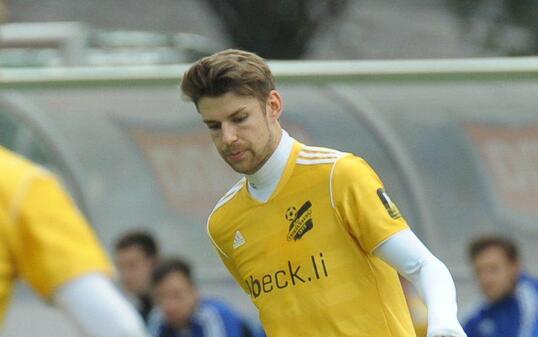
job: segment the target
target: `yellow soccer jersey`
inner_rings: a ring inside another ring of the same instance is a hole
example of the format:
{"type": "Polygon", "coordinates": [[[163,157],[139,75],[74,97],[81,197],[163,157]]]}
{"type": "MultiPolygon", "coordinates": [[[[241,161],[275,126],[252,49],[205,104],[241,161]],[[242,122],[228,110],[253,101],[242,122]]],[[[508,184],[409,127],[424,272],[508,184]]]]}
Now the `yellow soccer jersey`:
{"type": "Polygon", "coordinates": [[[392,235],[409,227],[384,191],[380,179],[364,160],[355,156],[328,149],[311,147],[295,143],[278,186],[267,202],[259,202],[250,196],[245,178],[236,184],[217,204],[208,221],[208,232],[223,262],[237,281],[250,296],[258,311],[268,337],[415,337],[413,327],[399,279],[395,270],[371,253],[377,246],[392,235]]]}
{"type": "Polygon", "coordinates": [[[111,274],[112,267],[105,253],[97,241],[88,225],[71,200],[65,193],[55,177],[47,171],[0,147],[0,326],[6,310],[13,285],[17,278],[21,278],[28,282],[41,296],[48,297],[62,284],[86,273],[97,271],[111,274]]]}

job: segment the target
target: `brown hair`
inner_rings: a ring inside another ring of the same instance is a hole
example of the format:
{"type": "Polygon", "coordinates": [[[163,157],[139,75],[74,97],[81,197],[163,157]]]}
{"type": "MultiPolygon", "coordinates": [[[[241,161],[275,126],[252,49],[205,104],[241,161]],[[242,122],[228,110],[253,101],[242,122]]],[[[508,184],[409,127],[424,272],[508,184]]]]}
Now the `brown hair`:
{"type": "Polygon", "coordinates": [[[507,238],[503,237],[499,235],[487,235],[489,236],[484,236],[474,239],[469,245],[469,256],[472,261],[482,252],[488,248],[493,247],[497,247],[503,250],[509,260],[514,261],[518,261],[519,257],[519,253],[516,244],[511,240],[507,238]]]}
{"type": "Polygon", "coordinates": [[[175,272],[181,274],[187,279],[190,284],[194,285],[192,270],[190,264],[184,260],[178,257],[170,257],[163,261],[158,264],[153,271],[152,278],[152,283],[155,287],[159,283],[166,277],[171,274],[175,272]]]}
{"type": "Polygon", "coordinates": [[[253,96],[263,102],[268,98],[270,92],[275,89],[274,79],[270,70],[265,60],[259,56],[250,52],[234,49],[228,49],[200,59],[185,72],[182,80],[181,87],[184,96],[198,105],[198,100],[205,96],[216,97],[231,92],[243,96],[253,96]]]}
{"type": "Polygon", "coordinates": [[[146,255],[146,256],[154,258],[158,256],[159,252],[159,248],[157,243],[155,239],[149,232],[143,231],[132,231],[124,234],[118,239],[115,244],[115,249],[117,253],[128,248],[135,247],[139,247],[146,255]]]}

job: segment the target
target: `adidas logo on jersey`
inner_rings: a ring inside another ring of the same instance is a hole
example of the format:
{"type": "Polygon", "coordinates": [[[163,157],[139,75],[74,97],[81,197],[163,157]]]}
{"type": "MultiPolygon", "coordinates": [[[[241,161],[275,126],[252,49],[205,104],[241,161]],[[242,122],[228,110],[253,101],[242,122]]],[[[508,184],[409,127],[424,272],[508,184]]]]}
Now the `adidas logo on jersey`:
{"type": "Polygon", "coordinates": [[[233,244],[233,249],[236,249],[240,247],[246,243],[246,241],[240,231],[236,231],[233,244]]]}

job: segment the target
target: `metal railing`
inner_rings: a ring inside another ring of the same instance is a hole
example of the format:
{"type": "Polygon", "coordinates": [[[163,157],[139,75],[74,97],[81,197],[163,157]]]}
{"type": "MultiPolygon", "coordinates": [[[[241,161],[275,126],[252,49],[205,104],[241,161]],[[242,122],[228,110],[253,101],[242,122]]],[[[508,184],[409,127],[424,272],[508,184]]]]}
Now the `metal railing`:
{"type": "MultiPolygon", "coordinates": [[[[340,82],[371,82],[428,81],[452,80],[456,81],[475,80],[538,80],[538,57],[519,57],[513,58],[435,60],[379,61],[271,61],[270,65],[274,74],[279,82],[304,82],[315,83],[340,82]]],[[[155,86],[177,86],[182,75],[187,70],[188,64],[174,65],[104,67],[23,68],[0,69],[0,89],[11,89],[64,87],[146,85],[155,86]]]]}

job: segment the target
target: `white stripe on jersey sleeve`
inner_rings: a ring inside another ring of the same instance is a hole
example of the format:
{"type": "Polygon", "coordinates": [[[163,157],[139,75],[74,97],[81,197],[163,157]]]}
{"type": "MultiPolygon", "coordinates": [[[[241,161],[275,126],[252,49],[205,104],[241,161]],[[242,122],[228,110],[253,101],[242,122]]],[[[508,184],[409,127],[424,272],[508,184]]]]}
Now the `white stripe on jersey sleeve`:
{"type": "Polygon", "coordinates": [[[326,158],[312,159],[298,158],[296,161],[297,164],[304,165],[314,165],[323,164],[334,163],[337,159],[338,161],[338,157],[333,157],[331,158],[326,158]]]}
{"type": "Polygon", "coordinates": [[[330,176],[329,188],[330,194],[331,204],[333,208],[336,208],[334,199],[333,186],[333,181],[334,173],[337,162],[337,160],[344,156],[342,156],[335,160],[333,165],[331,169],[330,176]]]}
{"type": "Polygon", "coordinates": [[[338,152],[332,153],[321,153],[319,152],[315,153],[311,152],[307,152],[301,151],[298,156],[300,157],[307,158],[335,158],[341,155],[341,153],[336,153],[338,152]]]}
{"type": "Polygon", "coordinates": [[[223,204],[225,203],[232,197],[242,188],[246,178],[242,177],[244,178],[240,179],[228,192],[227,191],[223,197],[221,197],[214,208],[214,209],[218,208],[223,204]]]}
{"type": "Polygon", "coordinates": [[[307,145],[303,146],[301,150],[304,151],[310,152],[327,153],[340,153],[341,155],[342,151],[341,153],[340,151],[328,148],[311,146],[305,146],[307,145]]]}

